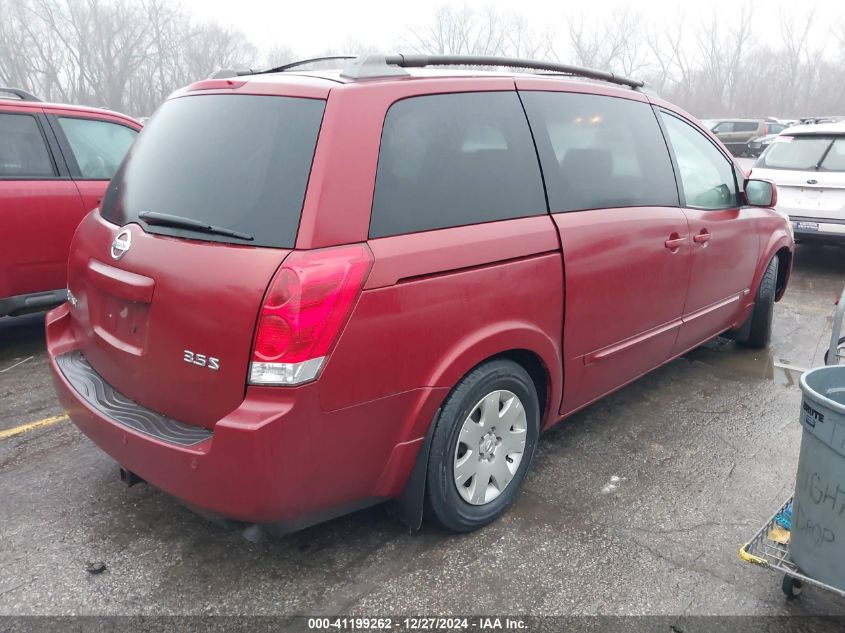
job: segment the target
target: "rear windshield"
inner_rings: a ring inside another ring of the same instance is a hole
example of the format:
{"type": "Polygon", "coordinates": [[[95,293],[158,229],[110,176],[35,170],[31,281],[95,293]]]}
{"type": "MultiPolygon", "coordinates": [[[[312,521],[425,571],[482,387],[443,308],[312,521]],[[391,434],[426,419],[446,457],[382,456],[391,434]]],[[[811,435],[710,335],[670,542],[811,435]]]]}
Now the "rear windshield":
{"type": "Polygon", "coordinates": [[[820,169],[827,171],[836,171],[841,172],[845,171],[845,138],[840,138],[834,141],[827,154],[821,164],[820,169]]]}
{"type": "Polygon", "coordinates": [[[822,137],[818,136],[781,136],[773,142],[759,160],[756,166],[773,169],[809,171],[817,169],[827,171],[845,171],[845,138],[822,137]]]}
{"type": "Polygon", "coordinates": [[[325,104],[324,100],[270,96],[230,95],[203,95],[178,98],[166,102],[144,130],[109,187],[102,206],[102,217],[119,225],[137,221],[150,232],[200,239],[285,248],[294,247],[306,188],[325,104]],[[144,222],[137,214],[151,212],[185,218],[251,236],[251,240],[144,222]]]}

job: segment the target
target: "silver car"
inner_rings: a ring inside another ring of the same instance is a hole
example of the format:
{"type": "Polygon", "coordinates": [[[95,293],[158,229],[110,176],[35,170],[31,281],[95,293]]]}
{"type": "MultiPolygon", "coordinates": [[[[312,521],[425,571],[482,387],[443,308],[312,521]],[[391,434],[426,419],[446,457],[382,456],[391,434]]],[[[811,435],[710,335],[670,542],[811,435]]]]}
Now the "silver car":
{"type": "Polygon", "coordinates": [[[794,228],[796,240],[845,243],[845,122],[823,124],[803,125],[787,129],[774,139],[755,164],[751,173],[751,178],[771,180],[778,186],[776,209],[788,215],[794,228]]]}

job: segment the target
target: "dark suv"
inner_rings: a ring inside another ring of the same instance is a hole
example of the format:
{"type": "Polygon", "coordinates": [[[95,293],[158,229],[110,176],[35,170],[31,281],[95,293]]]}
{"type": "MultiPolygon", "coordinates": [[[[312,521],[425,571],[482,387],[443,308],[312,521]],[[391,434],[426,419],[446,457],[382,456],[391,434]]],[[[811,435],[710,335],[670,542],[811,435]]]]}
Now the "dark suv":
{"type": "Polygon", "coordinates": [[[45,103],[23,90],[0,87],[0,240],[3,246],[0,256],[0,316],[21,314],[53,307],[66,300],[67,259],[72,236],[83,216],[99,204],[108,182],[118,167],[141,127],[139,123],[124,115],[102,109],[45,103]]]}
{"type": "Polygon", "coordinates": [[[640,82],[596,71],[518,59],[400,56],[360,58],[340,71],[277,70],[204,80],[174,95],[158,110],[109,187],[101,208],[87,215],[76,234],[69,263],[69,302],[48,314],[47,339],[56,390],[77,427],[121,464],[126,481],[145,480],[204,512],[288,530],[388,499],[411,526],[419,527],[426,498],[431,517],[454,531],[472,530],[497,518],[520,489],[541,432],[584,406],[726,330],[746,344],[763,348],[769,341],[773,303],[783,294],[791,268],[793,243],[788,221],[772,209],[776,190],[766,181],[746,180],[723,146],[685,112],[640,90],[640,82]],[[540,68],[552,75],[425,69],[430,63],[540,68]]]}

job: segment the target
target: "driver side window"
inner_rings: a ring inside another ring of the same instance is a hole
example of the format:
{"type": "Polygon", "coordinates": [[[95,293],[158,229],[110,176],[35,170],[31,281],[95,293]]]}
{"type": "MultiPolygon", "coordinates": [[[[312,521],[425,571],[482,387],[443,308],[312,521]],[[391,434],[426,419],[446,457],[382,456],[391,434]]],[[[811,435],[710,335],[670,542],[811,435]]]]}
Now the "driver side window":
{"type": "Polygon", "coordinates": [[[740,206],[733,166],[717,148],[702,134],[692,126],[671,114],[661,111],[661,115],[666,127],[670,141],[676,157],[685,200],[685,206],[706,209],[717,209],[734,208],[740,206]]]}

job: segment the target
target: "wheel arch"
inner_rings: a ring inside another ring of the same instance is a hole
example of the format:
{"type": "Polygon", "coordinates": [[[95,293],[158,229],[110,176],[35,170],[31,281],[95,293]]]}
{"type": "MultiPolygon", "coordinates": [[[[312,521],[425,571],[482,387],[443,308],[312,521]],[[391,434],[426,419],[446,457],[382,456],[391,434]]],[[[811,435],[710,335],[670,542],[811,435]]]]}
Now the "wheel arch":
{"type": "Polygon", "coordinates": [[[549,418],[554,416],[558,410],[562,391],[562,357],[560,343],[538,328],[528,323],[512,322],[497,324],[460,341],[448,352],[442,356],[441,360],[433,370],[427,384],[451,390],[465,376],[481,364],[497,358],[508,358],[521,365],[530,375],[538,392],[538,398],[541,405],[541,429],[545,428],[549,418]]]}
{"type": "Polygon", "coordinates": [[[503,358],[511,360],[526,370],[535,386],[541,407],[540,431],[546,428],[553,420],[558,411],[562,389],[562,367],[559,346],[555,345],[551,338],[529,327],[511,327],[502,328],[495,335],[479,337],[459,347],[462,353],[449,355],[450,362],[442,363],[432,378],[436,381],[429,384],[448,385],[449,390],[444,396],[442,391],[438,391],[437,410],[433,418],[423,421],[425,434],[414,464],[400,495],[390,505],[390,511],[413,530],[418,530],[422,525],[426,489],[425,482],[433,432],[438,421],[443,403],[448,395],[461,379],[486,362],[503,358]],[[515,346],[503,344],[509,340],[513,343],[535,343],[515,346]]]}
{"type": "Polygon", "coordinates": [[[791,249],[786,246],[782,246],[776,251],[775,255],[778,259],[778,273],[776,289],[775,301],[779,301],[784,294],[791,274],[793,259],[793,253],[791,249]]]}
{"type": "Polygon", "coordinates": [[[511,360],[526,370],[535,386],[541,409],[540,429],[544,428],[543,421],[550,417],[551,407],[550,399],[551,393],[551,377],[548,369],[540,356],[534,352],[524,349],[512,349],[484,361],[485,362],[499,358],[511,360]]]}
{"type": "Polygon", "coordinates": [[[774,232],[761,250],[761,254],[751,288],[751,296],[755,298],[764,274],[769,264],[773,258],[778,257],[778,270],[777,289],[775,300],[778,301],[783,295],[787,286],[791,272],[793,255],[794,243],[785,230],[774,232]]]}

